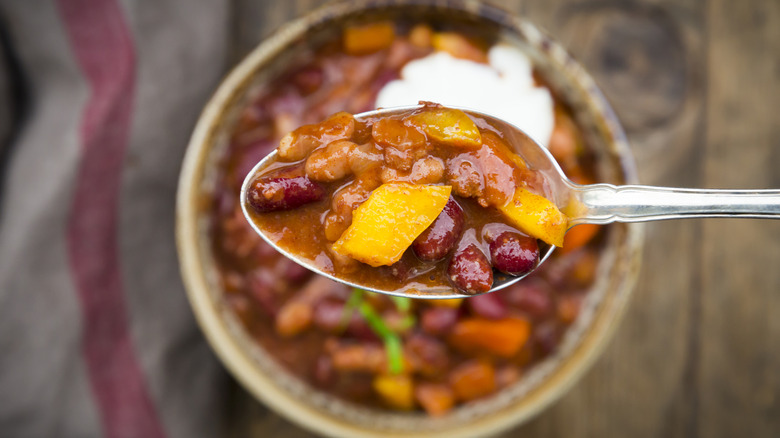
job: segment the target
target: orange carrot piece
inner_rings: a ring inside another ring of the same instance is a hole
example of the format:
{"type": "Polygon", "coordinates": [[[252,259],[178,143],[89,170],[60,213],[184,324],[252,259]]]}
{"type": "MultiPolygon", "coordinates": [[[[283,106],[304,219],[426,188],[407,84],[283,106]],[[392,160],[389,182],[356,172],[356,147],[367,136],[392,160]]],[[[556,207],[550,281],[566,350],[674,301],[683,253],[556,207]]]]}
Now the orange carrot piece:
{"type": "Polygon", "coordinates": [[[362,55],[378,51],[389,47],[393,42],[395,38],[394,28],[391,22],[378,22],[369,24],[356,26],[350,26],[344,29],[343,36],[343,42],[345,53],[352,55],[362,55]]]}
{"type": "Polygon", "coordinates": [[[493,365],[484,361],[471,361],[460,365],[450,373],[450,382],[453,390],[457,398],[462,401],[470,401],[491,394],[496,390],[495,373],[493,365]]]}
{"type": "Polygon", "coordinates": [[[513,357],[528,340],[530,333],[530,324],[527,320],[517,317],[508,317],[497,320],[491,320],[480,318],[470,318],[459,321],[454,327],[449,339],[450,343],[457,348],[466,352],[484,352],[493,354],[500,357],[513,357]]]}
{"type": "Polygon", "coordinates": [[[600,226],[595,224],[581,224],[576,226],[575,226],[568,230],[564,238],[563,246],[561,249],[562,253],[569,253],[584,246],[595,237],[600,229],[600,226]]]}

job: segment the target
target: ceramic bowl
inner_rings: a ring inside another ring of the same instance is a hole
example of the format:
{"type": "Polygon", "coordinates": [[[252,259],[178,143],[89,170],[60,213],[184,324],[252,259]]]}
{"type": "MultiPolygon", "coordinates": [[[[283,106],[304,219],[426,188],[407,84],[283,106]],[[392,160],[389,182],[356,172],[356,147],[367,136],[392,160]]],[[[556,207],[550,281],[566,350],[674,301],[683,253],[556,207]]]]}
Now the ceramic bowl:
{"type": "Polygon", "coordinates": [[[252,91],[280,72],[309,45],[334,37],[345,23],[382,18],[424,18],[477,29],[497,36],[499,40],[519,47],[529,55],[553,91],[570,106],[589,143],[596,149],[601,173],[606,181],[617,184],[636,183],[636,172],[625,136],[613,112],[591,78],[560,46],[526,20],[494,7],[474,1],[397,0],[329,4],[285,25],[264,41],[230,72],[206,106],[193,133],[183,164],[178,188],[176,235],[182,276],[196,317],[211,346],[227,368],[246,389],[276,412],[310,430],[333,437],[469,437],[490,435],[525,421],[563,395],[582,375],[599,355],[617,327],[637,278],[643,235],[639,226],[615,225],[608,236],[593,288],[588,294],[578,319],[567,332],[557,352],[534,367],[517,383],[483,400],[467,404],[440,418],[432,418],[424,414],[373,410],[342,401],[312,387],[285,371],[268,352],[251,339],[224,301],[210,246],[208,230],[210,197],[214,189],[216,167],[236,123],[238,113],[247,103],[252,91]]]}

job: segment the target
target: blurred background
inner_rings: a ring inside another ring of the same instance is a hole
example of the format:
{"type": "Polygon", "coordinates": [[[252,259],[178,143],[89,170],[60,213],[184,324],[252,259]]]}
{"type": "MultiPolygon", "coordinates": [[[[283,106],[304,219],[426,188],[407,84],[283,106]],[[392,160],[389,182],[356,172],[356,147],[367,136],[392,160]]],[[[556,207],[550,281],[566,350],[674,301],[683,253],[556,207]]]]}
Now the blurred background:
{"type": "MultiPolygon", "coordinates": [[[[175,192],[180,162],[197,116],[221,78],[273,29],[325,2],[314,1],[60,0],[54,2],[1,0],[0,7],[0,352],[0,436],[98,436],[112,430],[107,424],[149,423],[116,436],[314,436],[264,408],[228,377],[209,350],[195,324],[179,278],[173,235],[175,192]],[[129,377],[120,384],[148,416],[126,411],[124,401],[89,392],[86,378],[110,378],[101,368],[102,360],[117,361],[129,377]],[[90,331],[112,334],[108,338],[90,339],[90,331]],[[93,313],[107,304],[111,313],[93,313]]],[[[689,220],[648,224],[643,270],[624,321],[603,356],[565,397],[532,421],[504,436],[631,437],[771,437],[780,435],[780,222],[751,220],[689,220]]],[[[590,72],[613,105],[629,137],[643,184],[706,188],[780,188],[780,120],[774,107],[780,100],[780,3],[775,0],[636,0],[497,0],[493,3],[524,16],[551,34],[590,72]]]]}

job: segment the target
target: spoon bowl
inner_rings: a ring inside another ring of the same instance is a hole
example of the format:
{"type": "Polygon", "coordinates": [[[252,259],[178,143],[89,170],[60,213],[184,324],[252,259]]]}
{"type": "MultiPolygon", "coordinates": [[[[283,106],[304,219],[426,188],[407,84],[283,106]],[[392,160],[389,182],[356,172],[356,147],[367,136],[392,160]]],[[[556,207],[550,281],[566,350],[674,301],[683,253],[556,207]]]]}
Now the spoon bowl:
{"type": "MultiPolygon", "coordinates": [[[[428,287],[421,289],[413,287],[389,290],[350,281],[323,271],[311,260],[301,257],[282,248],[261,229],[252,218],[247,206],[247,192],[256,175],[276,160],[277,152],[275,148],[271,153],[256,164],[244,179],[240,193],[240,204],[244,215],[254,230],[273,248],[291,260],[316,273],[346,285],[368,291],[403,297],[431,299],[443,299],[462,298],[466,295],[451,287],[428,287]]],[[[524,158],[531,168],[541,170],[544,174],[563,175],[558,164],[546,149],[539,145],[525,133],[509,123],[478,111],[452,106],[447,107],[459,109],[469,114],[484,119],[500,132],[505,133],[507,143],[516,147],[516,152],[524,158]]],[[[422,107],[421,105],[408,106],[379,109],[354,115],[355,119],[364,122],[374,119],[406,113],[422,107]]],[[[519,276],[511,276],[495,271],[493,286],[487,293],[505,288],[530,275],[533,271],[519,276]]],[[[551,255],[555,247],[550,245],[546,245],[541,248],[539,266],[551,255]]],[[[550,178],[550,185],[558,184],[562,181],[558,178],[550,178]]],[[[554,193],[565,193],[565,187],[555,187],[554,193]]]]}
{"type": "MultiPolygon", "coordinates": [[[[449,106],[481,119],[502,134],[505,140],[530,168],[543,174],[550,187],[550,200],[569,217],[569,228],[581,224],[606,224],[614,222],[638,222],[658,220],[701,217],[723,217],[780,218],[780,190],[731,190],[685,189],[634,185],[618,186],[607,184],[577,185],[567,178],[551,153],[514,125],[493,116],[466,108],[449,106]]],[[[256,175],[274,161],[277,154],[275,150],[254,166],[243,181],[240,193],[240,203],[244,215],[256,232],[277,251],[302,266],[318,274],[349,286],[379,293],[410,298],[443,299],[460,298],[468,296],[451,287],[427,287],[421,290],[414,287],[386,290],[340,278],[323,271],[310,260],[298,256],[279,246],[255,223],[247,207],[247,192],[256,175]]],[[[497,291],[513,284],[529,275],[550,257],[555,247],[550,245],[541,248],[540,261],[533,270],[519,276],[511,276],[500,273],[495,274],[492,288],[485,293],[497,291]]],[[[366,122],[419,109],[422,105],[387,108],[356,114],[354,119],[366,122]]]]}

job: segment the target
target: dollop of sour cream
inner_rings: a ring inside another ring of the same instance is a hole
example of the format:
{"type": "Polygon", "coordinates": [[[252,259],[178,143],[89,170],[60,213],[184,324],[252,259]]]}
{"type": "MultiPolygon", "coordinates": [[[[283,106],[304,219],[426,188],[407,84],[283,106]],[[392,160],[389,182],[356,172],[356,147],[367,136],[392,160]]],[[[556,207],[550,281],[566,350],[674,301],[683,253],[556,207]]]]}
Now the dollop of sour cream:
{"type": "Polygon", "coordinates": [[[532,66],[528,57],[516,48],[505,45],[495,45],[488,52],[489,65],[456,58],[445,52],[436,52],[426,57],[407,63],[400,72],[401,78],[390,82],[381,89],[377,98],[377,107],[415,105],[421,100],[473,109],[502,119],[518,127],[542,145],[548,146],[554,123],[553,99],[548,89],[536,86],[532,74],[532,66]]]}

